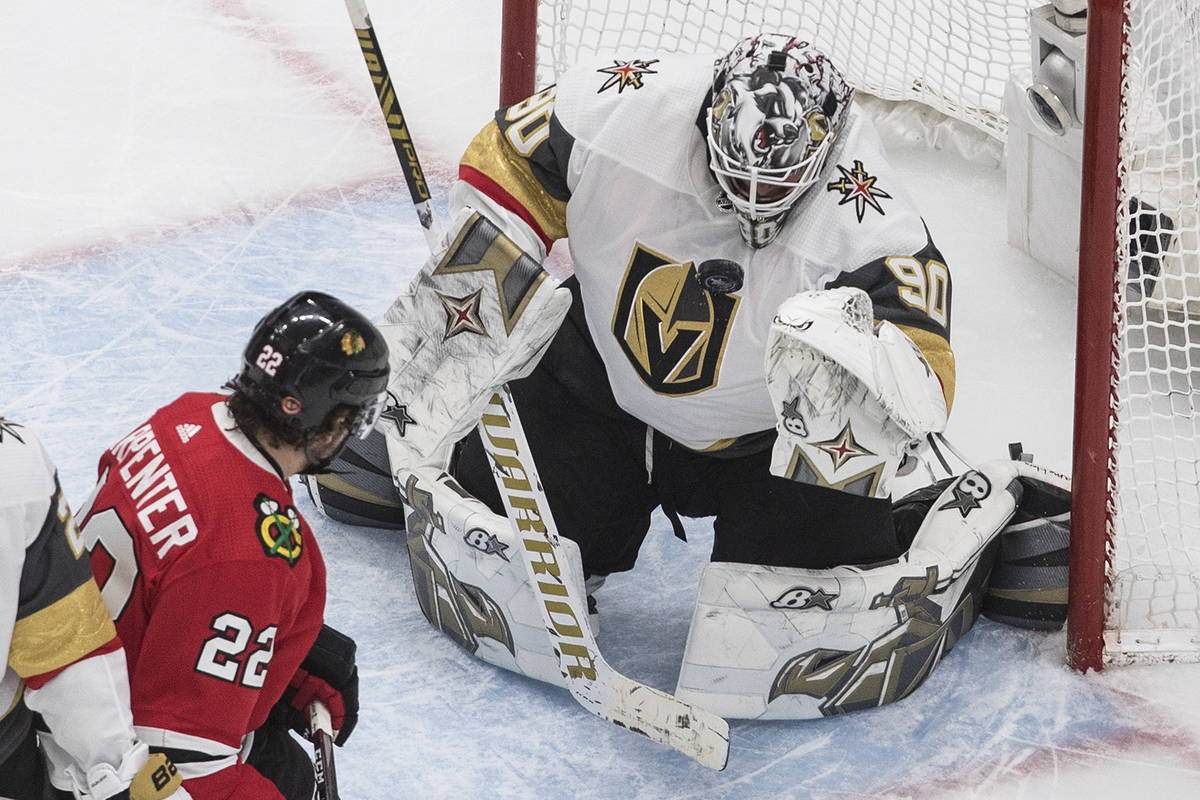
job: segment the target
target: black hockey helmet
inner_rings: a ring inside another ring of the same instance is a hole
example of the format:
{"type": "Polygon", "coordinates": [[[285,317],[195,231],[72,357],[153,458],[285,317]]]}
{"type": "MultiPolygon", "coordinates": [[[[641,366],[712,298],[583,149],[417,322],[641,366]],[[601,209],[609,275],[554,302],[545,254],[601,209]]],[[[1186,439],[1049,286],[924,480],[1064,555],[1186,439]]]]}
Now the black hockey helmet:
{"type": "Polygon", "coordinates": [[[244,351],[242,369],[231,383],[272,419],[303,432],[318,430],[330,412],[343,403],[358,409],[350,424],[351,434],[364,439],[372,429],[383,407],[389,372],[388,349],[382,334],[367,318],[333,296],[315,291],[299,292],[259,320],[244,351]]]}

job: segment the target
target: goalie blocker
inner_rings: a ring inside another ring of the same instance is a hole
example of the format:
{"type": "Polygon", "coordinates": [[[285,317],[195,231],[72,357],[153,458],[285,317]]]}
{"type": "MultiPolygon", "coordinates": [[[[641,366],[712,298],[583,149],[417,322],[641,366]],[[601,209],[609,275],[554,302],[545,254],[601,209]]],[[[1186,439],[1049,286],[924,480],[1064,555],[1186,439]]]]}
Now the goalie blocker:
{"type": "Polygon", "coordinates": [[[571,303],[570,295],[529,253],[541,253],[536,242],[517,242],[505,235],[487,215],[503,219],[508,212],[488,205],[486,216],[467,206],[451,223],[437,250],[386,313],[379,327],[389,343],[392,367],[386,407],[374,432],[363,441],[352,441],[324,474],[306,479],[313,502],[330,518],[351,524],[396,529],[405,527],[398,470],[430,465],[440,469],[447,464],[451,446],[473,428],[494,388],[528,374],[552,339],[571,303]]]}

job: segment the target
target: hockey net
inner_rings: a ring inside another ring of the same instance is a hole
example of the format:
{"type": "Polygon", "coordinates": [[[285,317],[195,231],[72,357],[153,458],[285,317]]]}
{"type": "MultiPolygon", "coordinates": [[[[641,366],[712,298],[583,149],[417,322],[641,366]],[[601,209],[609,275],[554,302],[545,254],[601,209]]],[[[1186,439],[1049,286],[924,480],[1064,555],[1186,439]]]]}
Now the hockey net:
{"type": "Polygon", "coordinates": [[[1085,170],[1081,271],[1080,314],[1075,476],[1076,516],[1096,514],[1081,533],[1105,545],[1104,551],[1077,548],[1072,561],[1072,659],[1077,666],[1171,660],[1200,661],[1200,247],[1200,9],[1190,0],[1109,0],[1092,4],[1088,48],[1089,80],[1085,153],[1095,153],[1096,164],[1085,170]],[[1091,453],[1108,453],[1102,464],[1091,453]]]}
{"type": "Polygon", "coordinates": [[[852,87],[886,100],[916,100],[1002,139],[1007,125],[1000,109],[1005,83],[1014,66],[1027,66],[1029,59],[1027,10],[1035,4],[1000,0],[828,0],[799,3],[771,0],[541,0],[537,10],[537,85],[551,84],[558,73],[589,56],[622,58],[651,57],[660,53],[717,53],[727,51],[738,39],[760,32],[803,32],[842,69],[852,87]]]}
{"type": "MultiPolygon", "coordinates": [[[[1091,0],[1092,11],[1116,15],[1107,35],[1101,59],[1089,57],[1093,75],[1101,62],[1116,70],[1113,80],[1088,79],[1088,103],[1112,112],[1102,125],[1113,140],[1112,158],[1091,160],[1091,170],[1113,183],[1107,207],[1085,212],[1084,232],[1091,228],[1097,249],[1083,254],[1081,268],[1099,288],[1081,287],[1081,354],[1093,375],[1091,386],[1079,383],[1077,415],[1093,415],[1092,443],[1076,429],[1074,540],[1092,543],[1072,557],[1071,661],[1081,667],[1110,662],[1200,659],[1200,223],[1197,219],[1197,181],[1200,145],[1200,28],[1195,0],[1091,0]]],[[[856,90],[887,100],[914,100],[1003,142],[1007,128],[1001,102],[1010,73],[1030,69],[1029,11],[1043,2],[995,0],[506,0],[506,7],[525,6],[528,20],[536,9],[536,60],[527,60],[515,86],[502,86],[502,99],[511,103],[584,58],[650,58],[666,52],[722,52],[743,36],[762,31],[804,32],[838,64],[856,90]]]]}

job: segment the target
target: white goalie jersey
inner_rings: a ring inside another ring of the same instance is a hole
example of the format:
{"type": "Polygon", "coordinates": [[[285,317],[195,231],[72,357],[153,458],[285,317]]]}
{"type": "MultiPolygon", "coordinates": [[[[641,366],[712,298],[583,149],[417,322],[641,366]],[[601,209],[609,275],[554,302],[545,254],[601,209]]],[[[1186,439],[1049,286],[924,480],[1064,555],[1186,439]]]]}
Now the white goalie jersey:
{"type": "Polygon", "coordinates": [[[712,57],[673,56],[581,65],[563,75],[559,84],[503,110],[478,134],[465,155],[451,199],[452,214],[467,206],[483,212],[532,257],[543,259],[555,241],[567,237],[590,332],[603,359],[617,401],[626,411],[690,449],[714,450],[775,426],[777,414],[767,390],[763,366],[766,335],[781,302],[801,291],[849,286],[868,292],[877,318],[896,323],[918,346],[940,380],[949,407],[954,391],[954,361],[949,345],[951,290],[949,270],[886,160],[871,122],[855,108],[817,183],[801,198],[775,243],[757,250],[746,245],[708,167],[707,145],[701,127],[711,81],[712,57]]]}

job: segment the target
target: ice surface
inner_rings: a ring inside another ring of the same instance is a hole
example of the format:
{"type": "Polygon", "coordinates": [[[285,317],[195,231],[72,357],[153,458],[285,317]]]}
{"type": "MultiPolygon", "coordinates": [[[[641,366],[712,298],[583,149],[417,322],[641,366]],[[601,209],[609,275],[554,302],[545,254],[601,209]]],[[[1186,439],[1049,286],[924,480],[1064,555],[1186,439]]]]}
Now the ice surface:
{"type": "MultiPolygon", "coordinates": [[[[425,244],[404,192],[344,10],[336,0],[163,0],[76,2],[7,5],[0,14],[5,125],[0,134],[0,293],[5,334],[0,348],[0,409],[41,431],[75,504],[87,497],[101,448],[183,390],[215,389],[234,372],[247,332],[265,309],[302,287],[331,291],[378,315],[423,259],[425,244]]],[[[1200,670],[1180,667],[1126,668],[1082,677],[1063,667],[1064,636],[1023,633],[982,620],[915,695],[889,708],[814,722],[734,722],[730,767],[718,774],[586,714],[566,692],[500,671],[472,658],[430,627],[417,609],[402,541],[396,534],[323,522],[305,500],[330,567],[328,620],[358,639],[363,708],[360,728],[336,757],[344,796],[361,800],[494,797],[693,798],[1061,798],[1190,797],[1200,793],[1200,670]]],[[[915,144],[891,149],[955,274],[954,335],[960,382],[949,437],[973,458],[1000,457],[1017,440],[1049,467],[1069,467],[1074,315],[1073,289],[1004,244],[1003,174],[915,144]]],[[[459,150],[488,117],[495,99],[499,1],[372,2],[371,10],[440,202],[459,150]]],[[[681,660],[695,584],[712,541],[708,522],[690,522],[687,545],[674,539],[664,518],[657,517],[636,571],[612,578],[600,595],[605,653],[619,670],[669,691],[681,660]]]]}

